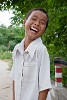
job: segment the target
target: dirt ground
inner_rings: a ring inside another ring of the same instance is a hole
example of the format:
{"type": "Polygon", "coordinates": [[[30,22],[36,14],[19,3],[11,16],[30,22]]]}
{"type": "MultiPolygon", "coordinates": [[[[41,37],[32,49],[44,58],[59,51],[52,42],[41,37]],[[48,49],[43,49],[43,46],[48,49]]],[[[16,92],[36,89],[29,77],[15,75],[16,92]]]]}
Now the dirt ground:
{"type": "Polygon", "coordinates": [[[4,61],[0,60],[0,100],[12,100],[12,81],[9,75],[10,71],[8,71],[8,63],[4,61]]]}

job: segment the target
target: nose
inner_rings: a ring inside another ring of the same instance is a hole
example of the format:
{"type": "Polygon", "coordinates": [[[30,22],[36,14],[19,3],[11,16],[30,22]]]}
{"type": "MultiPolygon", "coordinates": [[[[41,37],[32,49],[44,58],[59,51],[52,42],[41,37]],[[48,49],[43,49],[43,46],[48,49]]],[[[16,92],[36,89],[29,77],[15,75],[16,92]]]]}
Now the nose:
{"type": "Polygon", "coordinates": [[[39,26],[40,22],[38,20],[37,22],[36,20],[35,25],[39,26]]]}

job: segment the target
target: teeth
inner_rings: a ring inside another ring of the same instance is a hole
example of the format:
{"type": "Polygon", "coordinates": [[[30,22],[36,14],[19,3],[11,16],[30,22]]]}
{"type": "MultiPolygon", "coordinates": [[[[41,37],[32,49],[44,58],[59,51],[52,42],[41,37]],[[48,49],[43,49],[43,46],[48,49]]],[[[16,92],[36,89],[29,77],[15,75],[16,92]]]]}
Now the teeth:
{"type": "Polygon", "coordinates": [[[31,26],[31,30],[38,32],[38,30],[36,28],[32,27],[31,26]]]}

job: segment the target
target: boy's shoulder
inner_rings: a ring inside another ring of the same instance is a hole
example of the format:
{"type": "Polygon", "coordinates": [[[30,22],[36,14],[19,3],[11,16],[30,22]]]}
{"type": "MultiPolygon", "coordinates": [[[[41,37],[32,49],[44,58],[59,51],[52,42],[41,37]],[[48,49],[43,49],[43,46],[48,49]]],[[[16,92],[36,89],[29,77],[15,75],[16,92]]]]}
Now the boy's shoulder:
{"type": "Polygon", "coordinates": [[[39,38],[37,38],[34,42],[34,43],[36,46],[37,50],[41,50],[41,51],[45,49],[46,49],[45,43],[44,45],[43,42],[40,36],[39,38]]]}
{"type": "Polygon", "coordinates": [[[47,55],[49,55],[47,48],[44,44],[43,44],[39,45],[39,47],[37,49],[37,54],[41,57],[47,55]]]}
{"type": "Polygon", "coordinates": [[[46,47],[42,42],[37,48],[38,51],[43,51],[47,49],[46,47]]]}
{"type": "Polygon", "coordinates": [[[24,45],[24,37],[20,42],[16,44],[13,51],[15,51],[17,49],[21,49],[22,45],[24,45]]]}
{"type": "Polygon", "coordinates": [[[20,45],[20,43],[19,43],[17,44],[16,44],[13,50],[14,51],[18,49],[20,45]]]}
{"type": "Polygon", "coordinates": [[[46,46],[42,43],[38,45],[40,46],[37,47],[37,52],[38,54],[42,54],[48,52],[46,46]]]}
{"type": "Polygon", "coordinates": [[[13,55],[15,55],[18,49],[19,51],[21,48],[21,42],[17,44],[16,44],[13,50],[13,55]]]}

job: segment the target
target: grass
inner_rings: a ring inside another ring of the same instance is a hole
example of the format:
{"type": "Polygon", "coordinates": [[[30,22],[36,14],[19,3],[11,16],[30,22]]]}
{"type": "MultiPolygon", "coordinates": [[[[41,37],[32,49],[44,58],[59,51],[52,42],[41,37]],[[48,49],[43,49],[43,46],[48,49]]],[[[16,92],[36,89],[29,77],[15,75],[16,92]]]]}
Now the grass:
{"type": "Polygon", "coordinates": [[[8,66],[9,66],[8,70],[11,70],[12,64],[12,52],[8,51],[4,51],[6,52],[0,52],[0,59],[5,61],[8,62],[8,66]]]}
{"type": "Polygon", "coordinates": [[[4,51],[6,52],[0,52],[0,59],[4,60],[5,59],[12,59],[12,52],[8,51],[4,51]]]}

